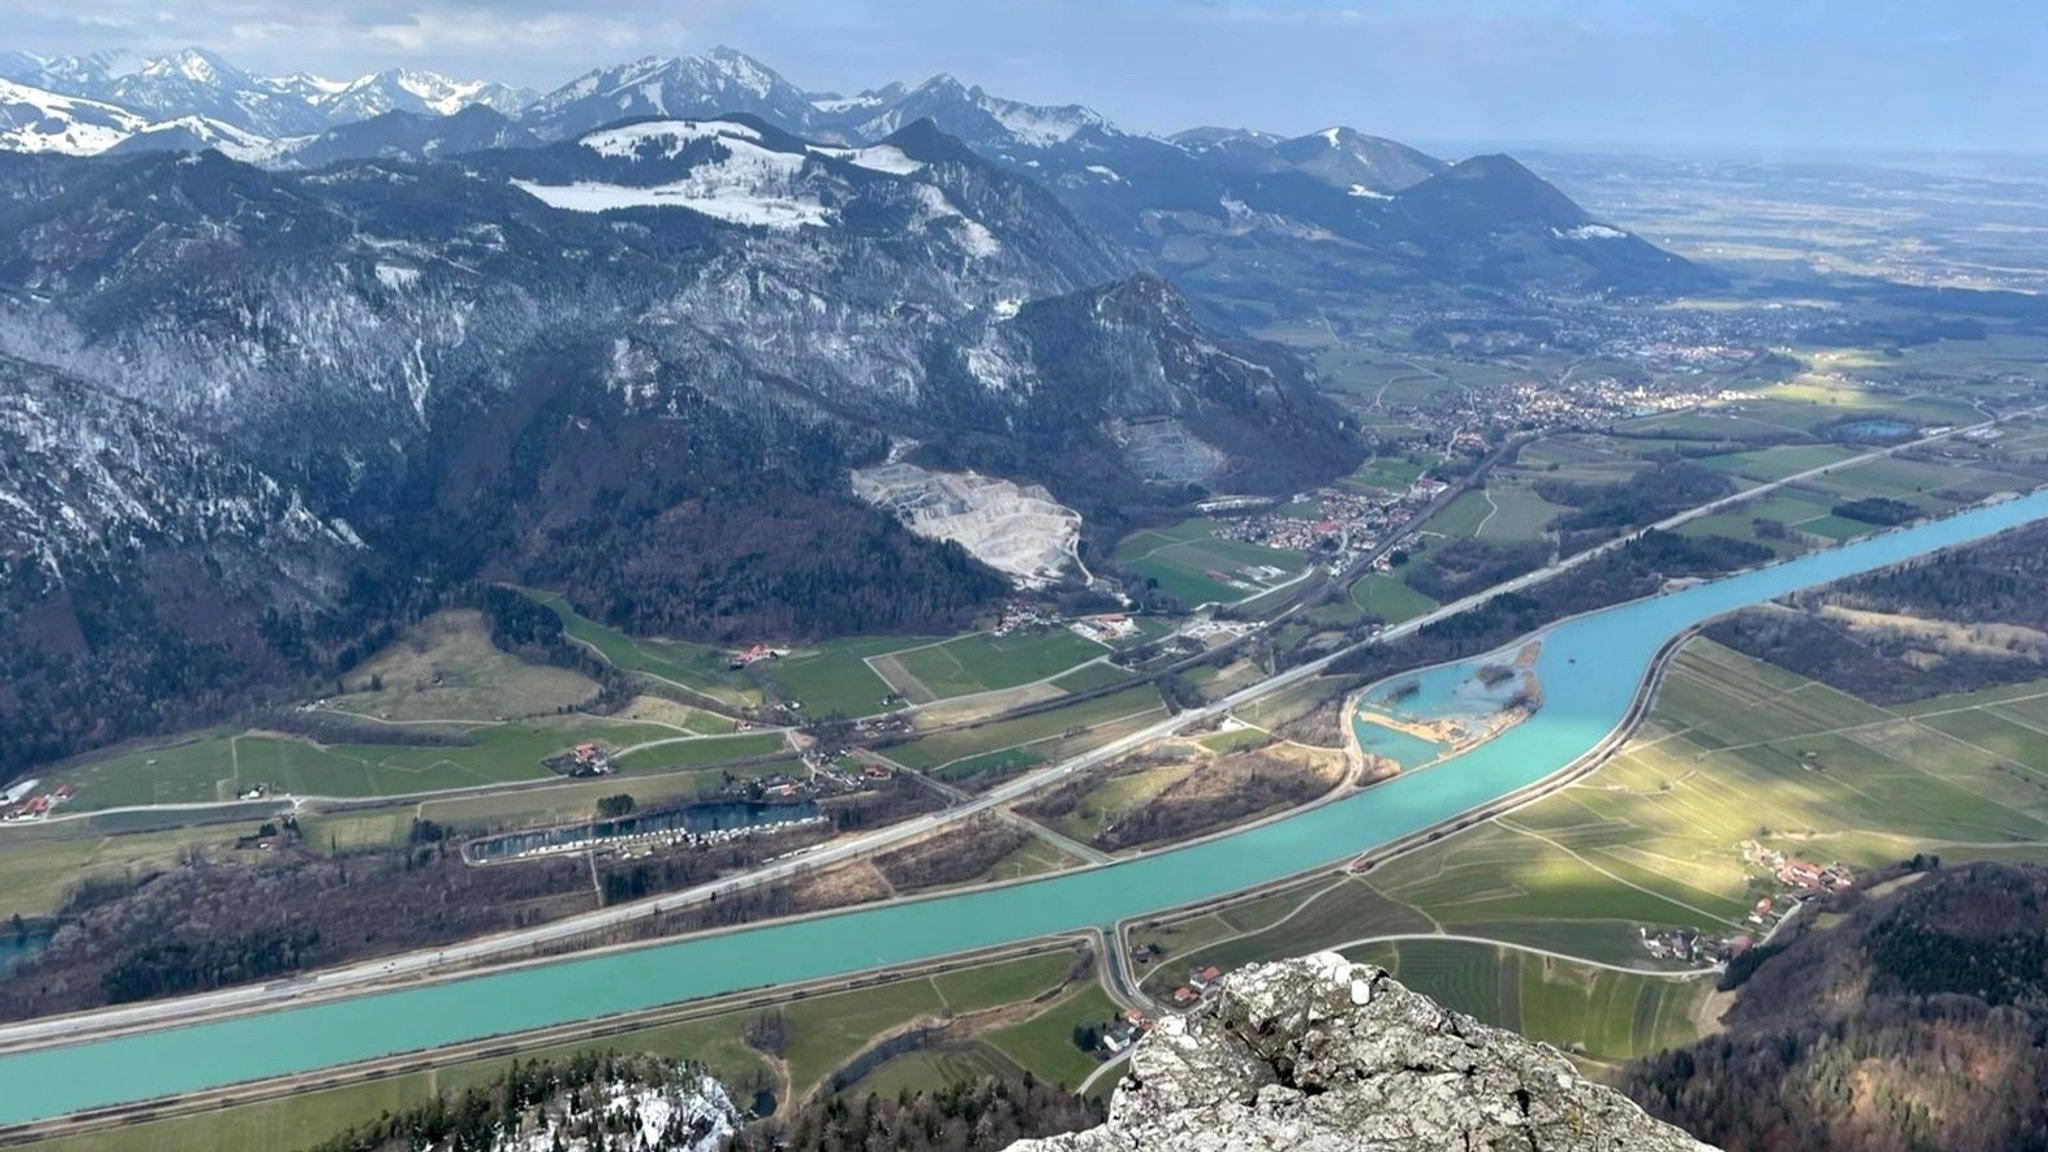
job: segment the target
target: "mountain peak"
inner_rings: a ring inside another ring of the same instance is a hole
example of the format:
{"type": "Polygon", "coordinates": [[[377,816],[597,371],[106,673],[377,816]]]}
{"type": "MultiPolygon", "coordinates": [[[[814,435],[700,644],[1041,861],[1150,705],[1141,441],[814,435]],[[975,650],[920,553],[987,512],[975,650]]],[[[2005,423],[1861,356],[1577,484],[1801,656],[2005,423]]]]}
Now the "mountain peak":
{"type": "MultiPolygon", "coordinates": [[[[953,75],[946,72],[939,72],[912,89],[912,93],[927,93],[955,95],[965,98],[970,95],[970,89],[953,75]]],[[[971,92],[980,92],[978,87],[971,92]]]]}
{"type": "Polygon", "coordinates": [[[226,88],[248,82],[249,76],[217,54],[196,46],[189,46],[176,52],[150,60],[142,67],[141,74],[152,79],[178,79],[211,88],[226,88]]]}
{"type": "Polygon", "coordinates": [[[1178,1152],[1212,1148],[1415,1149],[1516,1147],[1558,1152],[1711,1152],[1710,1147],[1653,1118],[1615,1090],[1589,1081],[1558,1051],[1450,1011],[1397,983],[1384,970],[1324,952],[1304,959],[1253,966],[1228,975],[1219,994],[1187,1015],[1165,1017],[1133,1050],[1130,1073],[1117,1088],[1105,1126],[1012,1146],[1012,1152],[1100,1152],[1136,1148],[1178,1152]]]}
{"type": "Polygon", "coordinates": [[[1275,144],[1272,153],[1332,186],[1357,195],[1382,197],[1413,186],[1446,169],[1444,162],[1402,143],[1339,125],[1275,144]]]}

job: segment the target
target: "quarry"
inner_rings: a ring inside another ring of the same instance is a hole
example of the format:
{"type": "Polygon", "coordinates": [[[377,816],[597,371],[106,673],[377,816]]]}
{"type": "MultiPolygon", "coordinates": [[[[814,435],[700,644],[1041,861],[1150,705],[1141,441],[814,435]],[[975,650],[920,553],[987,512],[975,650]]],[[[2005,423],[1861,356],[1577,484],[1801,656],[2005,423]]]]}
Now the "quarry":
{"type": "Polygon", "coordinates": [[[1012,579],[1020,587],[1042,587],[1082,570],[1077,552],[1082,516],[1056,501],[1047,490],[973,472],[942,472],[899,461],[852,471],[852,489],[858,498],[893,512],[918,536],[957,542],[974,557],[1012,579]]]}

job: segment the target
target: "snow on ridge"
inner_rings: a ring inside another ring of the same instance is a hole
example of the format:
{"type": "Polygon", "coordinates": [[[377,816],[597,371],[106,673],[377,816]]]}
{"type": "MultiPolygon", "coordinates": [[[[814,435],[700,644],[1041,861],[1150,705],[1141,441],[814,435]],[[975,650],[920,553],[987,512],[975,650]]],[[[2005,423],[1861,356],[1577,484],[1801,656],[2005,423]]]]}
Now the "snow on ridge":
{"type": "Polygon", "coordinates": [[[665,140],[669,143],[662,156],[673,159],[689,144],[701,139],[720,138],[759,142],[761,133],[745,124],[721,120],[662,119],[597,131],[580,138],[582,146],[607,157],[631,158],[639,154],[643,142],[665,140]]]}
{"type": "Polygon", "coordinates": [[[809,154],[777,152],[734,137],[721,139],[728,155],[723,159],[698,165],[680,180],[658,186],[640,187],[582,180],[568,185],[546,185],[514,178],[512,184],[557,209],[592,213],[631,207],[681,207],[737,224],[785,230],[832,224],[837,215],[796,182],[809,154]]]}
{"type": "Polygon", "coordinates": [[[926,166],[924,162],[913,159],[896,147],[889,145],[876,145],[863,148],[843,148],[811,147],[810,151],[815,154],[841,160],[859,167],[886,174],[907,176],[922,170],[926,166]]]}
{"type": "Polygon", "coordinates": [[[1552,229],[1553,235],[1561,239],[1589,240],[1600,239],[1604,240],[1625,239],[1629,235],[1625,231],[1602,224],[1587,224],[1568,229],[1552,229]]]}
{"type": "Polygon", "coordinates": [[[992,257],[1002,252],[1002,244],[984,225],[963,213],[939,188],[929,184],[917,184],[916,193],[924,214],[919,227],[937,223],[948,227],[954,239],[970,258],[980,259],[992,257]]]}
{"type": "Polygon", "coordinates": [[[1022,142],[1037,147],[1048,147],[1067,142],[1087,127],[1102,127],[1107,123],[1100,115],[1086,108],[1062,109],[1042,108],[984,94],[979,103],[982,109],[1022,142]]]}
{"type": "Polygon", "coordinates": [[[28,152],[58,152],[76,155],[88,155],[107,150],[146,126],[146,119],[120,106],[59,94],[0,78],[0,148],[28,152]]]}
{"type": "Polygon", "coordinates": [[[1354,183],[1346,190],[1349,196],[1379,200],[1392,200],[1394,196],[1369,188],[1362,184],[1354,183]]]}

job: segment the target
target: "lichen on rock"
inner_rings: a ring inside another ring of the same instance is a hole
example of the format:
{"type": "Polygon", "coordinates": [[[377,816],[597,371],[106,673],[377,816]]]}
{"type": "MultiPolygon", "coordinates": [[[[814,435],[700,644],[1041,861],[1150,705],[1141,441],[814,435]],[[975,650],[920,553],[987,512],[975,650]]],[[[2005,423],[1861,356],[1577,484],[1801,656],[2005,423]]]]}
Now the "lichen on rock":
{"type": "Polygon", "coordinates": [[[1230,975],[1216,996],[1187,1015],[1166,1018],[1134,1049],[1130,1069],[1115,1093],[1107,1123],[1093,1130],[1013,1146],[1013,1152],[1215,1152],[1263,1149],[1312,1152],[1712,1152],[1681,1131],[1653,1119],[1621,1094],[1585,1079],[1556,1049],[1480,1023],[1403,987],[1382,969],[1322,952],[1306,958],[1253,966],[1230,975]]]}

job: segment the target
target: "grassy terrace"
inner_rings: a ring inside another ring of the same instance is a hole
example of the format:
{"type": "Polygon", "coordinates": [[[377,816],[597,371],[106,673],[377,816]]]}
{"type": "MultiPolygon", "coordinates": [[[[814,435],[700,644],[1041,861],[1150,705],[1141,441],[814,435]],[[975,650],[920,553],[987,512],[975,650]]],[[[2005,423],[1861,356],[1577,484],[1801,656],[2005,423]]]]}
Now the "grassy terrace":
{"type": "Polygon", "coordinates": [[[1407,940],[1356,947],[1346,954],[1353,959],[1382,965],[1404,982],[1454,1009],[1560,1047],[1589,1063],[1614,1064],[1686,1043],[1697,1035],[1697,1018],[1711,986],[1709,981],[1683,981],[1611,971],[1505,948],[1447,940],[1407,940]]]}
{"type": "MultiPolygon", "coordinates": [[[[462,742],[443,745],[356,744],[319,745],[307,740],[255,732],[206,734],[176,743],[143,747],[47,772],[47,781],[71,783],[78,791],[68,810],[225,801],[259,784],[281,795],[368,798],[540,780],[551,776],[542,759],[584,741],[598,741],[617,749],[683,735],[667,726],[574,715],[444,730],[446,737],[462,742]]],[[[730,747],[730,740],[706,740],[704,745],[730,747]]]]}
{"type": "Polygon", "coordinates": [[[558,594],[524,589],[520,591],[557,613],[568,635],[590,647],[615,667],[661,679],[731,705],[743,707],[762,703],[759,688],[743,675],[728,668],[726,655],[709,646],[679,641],[634,638],[579,614],[558,594]]]}
{"type": "Polygon", "coordinates": [[[1256,595],[1282,580],[1261,581],[1241,574],[1249,568],[1262,567],[1277,569],[1291,576],[1306,568],[1305,556],[1240,541],[1219,539],[1214,535],[1215,521],[1197,519],[1168,528],[1142,530],[1122,539],[1115,550],[1116,563],[1145,579],[1156,580],[1160,588],[1190,606],[1213,602],[1234,603],[1256,595]]]}
{"type": "MultiPolygon", "coordinates": [[[[1116,693],[1041,713],[964,730],[933,734],[887,750],[889,758],[916,770],[943,770],[971,757],[987,756],[1021,748],[1042,760],[1055,759],[1053,744],[1064,755],[1072,745],[1113,721],[1164,714],[1164,706],[1155,689],[1145,684],[1116,693]]],[[[1027,763],[1023,757],[1014,755],[999,764],[991,760],[982,771],[998,767],[1012,770],[1027,763]]],[[[941,771],[951,779],[959,774],[941,771]]]]}
{"type": "Polygon", "coordinates": [[[989,633],[977,633],[873,658],[868,663],[890,684],[915,703],[1013,687],[1054,678],[1106,655],[1109,650],[1061,626],[1014,632],[1001,638],[989,633]]]}

